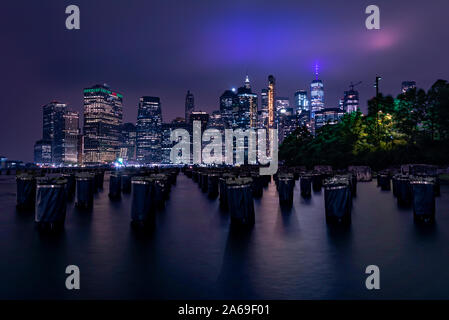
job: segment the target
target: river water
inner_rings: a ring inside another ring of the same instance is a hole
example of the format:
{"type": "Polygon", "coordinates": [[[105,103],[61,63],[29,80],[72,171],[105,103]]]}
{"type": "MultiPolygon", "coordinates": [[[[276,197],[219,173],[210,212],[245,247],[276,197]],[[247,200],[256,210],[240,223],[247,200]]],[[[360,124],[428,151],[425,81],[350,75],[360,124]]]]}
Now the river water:
{"type": "Polygon", "coordinates": [[[180,174],[164,210],[158,212],[155,230],[148,234],[140,234],[130,228],[131,195],[123,195],[120,202],[111,202],[108,197],[108,176],[105,177],[105,189],[96,195],[92,212],[79,211],[69,202],[64,233],[57,235],[42,234],[35,228],[33,213],[15,212],[15,181],[13,176],[0,175],[0,299],[384,299],[449,298],[449,187],[443,186],[436,207],[436,225],[426,227],[414,225],[412,209],[399,209],[391,192],[381,192],[374,183],[358,183],[358,194],[353,203],[352,223],[349,228],[339,228],[326,225],[325,220],[323,193],[314,193],[309,201],[302,199],[296,183],[293,208],[285,213],[280,210],[274,181],[264,191],[263,199],[255,200],[256,222],[252,231],[240,232],[230,229],[229,214],[220,210],[218,200],[209,200],[192,180],[180,174]],[[68,291],[65,287],[65,267],[72,264],[80,267],[81,289],[68,291]],[[365,267],[376,264],[380,269],[380,290],[368,291],[365,286],[365,267]]]}

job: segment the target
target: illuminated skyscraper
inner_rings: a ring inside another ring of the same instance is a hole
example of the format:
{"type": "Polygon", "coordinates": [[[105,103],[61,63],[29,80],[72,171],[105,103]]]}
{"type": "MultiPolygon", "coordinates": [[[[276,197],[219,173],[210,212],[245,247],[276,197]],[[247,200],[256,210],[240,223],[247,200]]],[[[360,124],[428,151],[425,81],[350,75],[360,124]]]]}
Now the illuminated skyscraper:
{"type": "Polygon", "coordinates": [[[74,164],[78,163],[78,145],[80,132],[79,125],[79,113],[77,112],[67,110],[63,116],[64,122],[63,129],[61,155],[61,162],[65,164],[74,164]]]}
{"type": "Polygon", "coordinates": [[[311,102],[310,100],[312,119],[316,112],[320,111],[324,109],[324,86],[322,81],[317,79],[312,81],[311,86],[311,102]]]}
{"type": "Polygon", "coordinates": [[[358,91],[354,90],[344,91],[343,106],[343,110],[347,113],[351,113],[357,111],[359,108],[359,95],[358,91]]]}
{"type": "Polygon", "coordinates": [[[162,116],[160,99],[157,97],[145,96],[140,98],[138,109],[138,112],[136,128],[136,160],[144,164],[149,164],[160,163],[161,159],[162,126],[162,116]]]}
{"type": "Polygon", "coordinates": [[[238,109],[239,105],[238,99],[236,93],[231,90],[226,90],[220,97],[219,104],[220,102],[220,111],[223,124],[224,128],[227,129],[232,129],[234,125],[234,109],[238,109]]]}
{"type": "Polygon", "coordinates": [[[51,163],[62,163],[63,145],[64,116],[67,109],[67,105],[56,101],[53,101],[43,106],[43,132],[42,136],[44,141],[47,141],[51,143],[51,163]]]}
{"type": "Polygon", "coordinates": [[[297,90],[294,97],[295,101],[294,105],[295,105],[297,115],[298,115],[302,116],[306,114],[308,115],[310,111],[310,109],[307,91],[305,90],[297,90]]]}
{"type": "Polygon", "coordinates": [[[42,107],[43,109],[43,142],[37,143],[38,148],[46,154],[38,160],[48,160],[48,142],[51,146],[51,161],[49,163],[60,165],[65,164],[76,164],[78,161],[78,149],[79,127],[79,113],[67,110],[67,105],[54,101],[42,107]]]}
{"type": "Polygon", "coordinates": [[[310,102],[311,108],[311,118],[314,118],[315,113],[324,109],[324,86],[322,81],[318,79],[319,73],[319,68],[317,63],[315,66],[315,80],[312,81],[311,86],[310,102]]]}
{"type": "Polygon", "coordinates": [[[84,151],[83,162],[86,164],[110,163],[116,160],[118,155],[121,137],[122,113],[122,108],[123,96],[119,93],[113,91],[106,85],[96,85],[92,87],[84,89],[84,126],[83,130],[84,138],[84,151]]]}
{"type": "Polygon", "coordinates": [[[248,76],[246,76],[245,82],[244,86],[239,88],[237,93],[238,103],[238,108],[235,110],[234,108],[234,116],[235,126],[242,129],[255,128],[257,127],[257,107],[258,97],[256,93],[252,93],[248,76]]]}
{"type": "Polygon", "coordinates": [[[267,127],[268,123],[268,89],[262,89],[261,92],[261,106],[259,110],[258,111],[258,127],[261,128],[267,127]]]}
{"type": "Polygon", "coordinates": [[[273,75],[268,76],[268,127],[271,128],[275,128],[276,124],[276,120],[275,99],[275,79],[273,75]]]}
{"type": "Polygon", "coordinates": [[[186,95],[185,102],[185,123],[190,123],[190,116],[191,114],[194,110],[194,98],[193,94],[189,91],[188,90],[186,95]]]}
{"type": "Polygon", "coordinates": [[[207,112],[201,111],[196,111],[192,112],[190,120],[191,120],[190,125],[191,128],[193,124],[193,121],[200,121],[201,123],[201,129],[203,132],[207,128],[209,120],[209,115],[207,112]]]}
{"type": "Polygon", "coordinates": [[[339,108],[326,108],[325,110],[319,111],[315,114],[314,123],[314,132],[325,125],[333,125],[338,123],[344,115],[346,111],[344,111],[339,108]]]}

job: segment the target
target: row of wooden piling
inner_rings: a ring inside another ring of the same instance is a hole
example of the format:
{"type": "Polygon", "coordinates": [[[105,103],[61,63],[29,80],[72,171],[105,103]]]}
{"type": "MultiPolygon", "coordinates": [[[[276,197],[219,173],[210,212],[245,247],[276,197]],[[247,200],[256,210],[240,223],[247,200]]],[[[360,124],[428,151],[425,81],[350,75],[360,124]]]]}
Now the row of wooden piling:
{"type": "MultiPolygon", "coordinates": [[[[38,176],[29,173],[18,175],[16,179],[17,183],[17,210],[35,210],[35,220],[40,228],[52,230],[59,229],[64,225],[67,202],[75,200],[75,206],[82,210],[89,210],[93,209],[94,194],[103,189],[104,179],[104,170],[97,170],[89,172],[65,173],[56,175],[38,176]]],[[[132,193],[131,222],[136,225],[147,225],[153,223],[155,210],[164,206],[170,192],[170,186],[176,183],[177,169],[159,171],[151,170],[117,171],[112,173],[109,186],[109,197],[113,200],[119,200],[122,193],[132,193]]]]}
{"type": "MultiPolygon", "coordinates": [[[[271,180],[271,176],[260,176],[257,172],[249,170],[222,170],[202,168],[186,168],[183,173],[197,183],[203,193],[207,193],[209,198],[215,198],[219,195],[220,207],[230,212],[231,224],[249,226],[254,225],[254,208],[253,199],[262,197],[264,188],[271,180]]],[[[301,196],[306,199],[311,197],[312,191],[319,192],[325,187],[326,221],[330,222],[347,223],[351,221],[352,198],[356,195],[357,185],[357,177],[351,174],[335,176],[330,172],[306,172],[289,168],[278,173],[273,176],[278,193],[280,206],[286,209],[292,208],[293,203],[295,183],[299,180],[301,196]]]]}
{"type": "Polygon", "coordinates": [[[413,214],[415,222],[433,223],[435,220],[435,207],[436,197],[440,196],[440,180],[437,173],[419,172],[415,170],[410,173],[415,173],[413,174],[406,174],[400,173],[396,174],[392,174],[388,171],[379,172],[377,176],[377,186],[383,191],[389,191],[392,189],[394,197],[396,197],[398,206],[403,207],[413,207],[413,214]]]}

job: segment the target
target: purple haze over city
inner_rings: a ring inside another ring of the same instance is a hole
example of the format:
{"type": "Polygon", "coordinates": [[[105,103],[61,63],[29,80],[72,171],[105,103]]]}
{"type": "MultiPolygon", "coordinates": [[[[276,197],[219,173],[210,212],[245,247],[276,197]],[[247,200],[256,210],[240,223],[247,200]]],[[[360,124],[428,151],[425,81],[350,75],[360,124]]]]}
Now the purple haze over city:
{"type": "Polygon", "coordinates": [[[381,93],[398,95],[403,80],[415,80],[418,86],[427,90],[437,79],[449,79],[449,25],[447,17],[449,6],[448,0],[416,1],[395,0],[383,1],[273,1],[251,0],[230,1],[202,0],[189,1],[173,0],[148,1],[88,0],[58,1],[43,0],[39,1],[10,1],[2,4],[0,33],[2,41],[1,60],[2,115],[0,122],[0,155],[13,159],[32,161],[34,142],[42,137],[42,106],[54,99],[66,103],[82,115],[82,89],[98,83],[105,83],[124,95],[124,122],[136,122],[138,97],[145,95],[161,97],[164,122],[184,114],[185,91],[190,90],[195,94],[196,109],[210,112],[219,108],[218,99],[225,89],[242,86],[246,72],[250,78],[253,91],[257,93],[266,86],[268,74],[274,74],[277,82],[277,96],[288,96],[292,104],[295,90],[307,89],[314,78],[314,66],[317,61],[320,67],[320,78],[325,84],[325,107],[335,107],[350,83],[362,81],[359,87],[362,111],[366,111],[366,101],[374,95],[373,81],[377,73],[382,76],[381,93]],[[381,30],[366,30],[365,25],[365,8],[371,4],[379,5],[381,12],[381,30]],[[67,30],[65,26],[65,7],[71,4],[79,5],[81,15],[81,30],[67,30]]]}

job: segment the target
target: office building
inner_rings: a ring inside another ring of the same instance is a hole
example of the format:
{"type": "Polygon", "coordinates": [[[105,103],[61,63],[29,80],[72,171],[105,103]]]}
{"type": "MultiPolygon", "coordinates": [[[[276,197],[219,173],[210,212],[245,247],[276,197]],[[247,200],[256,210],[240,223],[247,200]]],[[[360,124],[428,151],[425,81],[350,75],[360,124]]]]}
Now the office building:
{"type": "Polygon", "coordinates": [[[316,79],[312,81],[311,86],[310,104],[311,108],[311,116],[313,119],[313,117],[315,113],[323,110],[324,108],[324,86],[322,81],[317,79],[316,79]]]}
{"type": "Polygon", "coordinates": [[[318,110],[315,114],[314,121],[314,132],[320,128],[326,125],[332,125],[337,124],[344,115],[346,111],[344,111],[339,108],[326,108],[326,109],[319,111],[318,110]]]}
{"type": "Polygon", "coordinates": [[[261,92],[261,103],[260,107],[258,111],[258,127],[261,128],[266,128],[268,124],[268,89],[262,89],[261,92]]]}
{"type": "Polygon", "coordinates": [[[201,111],[193,111],[190,118],[191,121],[190,124],[191,129],[194,121],[200,121],[201,123],[201,129],[203,133],[206,128],[207,128],[209,120],[209,115],[207,112],[201,111]]]}
{"type": "Polygon", "coordinates": [[[143,164],[152,164],[159,163],[161,159],[162,122],[162,116],[160,99],[157,97],[145,96],[140,98],[138,109],[138,112],[136,128],[136,160],[143,164]]]}
{"type": "Polygon", "coordinates": [[[359,95],[358,91],[354,90],[344,91],[343,106],[343,111],[347,113],[351,113],[357,111],[359,108],[359,95]]]}
{"type": "Polygon", "coordinates": [[[121,141],[122,110],[123,96],[119,93],[112,90],[105,84],[103,85],[95,85],[92,87],[84,89],[84,124],[83,128],[84,140],[84,149],[83,160],[84,164],[91,164],[112,163],[117,159],[119,152],[119,148],[121,141]]]}
{"type": "Polygon", "coordinates": [[[310,109],[307,91],[305,90],[299,90],[295,92],[294,99],[294,105],[296,109],[296,114],[300,116],[301,115],[305,114],[309,115],[310,109]]]}
{"type": "Polygon", "coordinates": [[[233,110],[235,127],[243,129],[256,128],[258,123],[257,122],[257,111],[258,97],[256,93],[252,93],[248,76],[247,76],[245,80],[245,86],[238,88],[237,94],[238,104],[238,108],[233,110]]]}
{"type": "Polygon", "coordinates": [[[275,128],[276,126],[276,120],[275,99],[276,94],[275,85],[275,79],[273,75],[268,76],[268,95],[267,93],[268,99],[268,128],[275,128]]]}
{"type": "Polygon", "coordinates": [[[239,102],[236,93],[231,90],[226,90],[220,97],[219,101],[220,107],[220,111],[223,124],[225,129],[232,129],[234,126],[234,109],[238,110],[239,102]]]}

